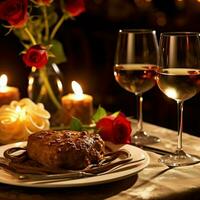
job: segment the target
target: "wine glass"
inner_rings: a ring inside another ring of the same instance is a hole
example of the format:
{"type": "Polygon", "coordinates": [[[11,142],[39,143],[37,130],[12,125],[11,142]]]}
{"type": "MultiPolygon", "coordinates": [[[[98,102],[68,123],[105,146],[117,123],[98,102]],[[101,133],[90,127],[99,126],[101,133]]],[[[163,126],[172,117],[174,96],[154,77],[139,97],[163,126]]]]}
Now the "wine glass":
{"type": "Polygon", "coordinates": [[[156,31],[143,29],[141,30],[126,29],[124,30],[119,30],[115,59],[114,73],[115,79],[119,84],[123,88],[128,91],[135,94],[137,98],[138,102],[138,127],[137,131],[133,134],[132,139],[133,144],[141,146],[145,145],[159,142],[160,140],[158,137],[150,135],[143,130],[143,126],[142,105],[143,99],[142,94],[147,91],[151,89],[156,83],[155,76],[156,76],[158,56],[158,44],[156,36],[156,31]]]}
{"type": "Polygon", "coordinates": [[[157,78],[157,84],[159,88],[164,94],[170,98],[174,99],[177,103],[178,125],[178,139],[177,148],[174,154],[165,155],[158,160],[163,163],[164,163],[168,166],[174,167],[175,166],[182,166],[192,164],[200,161],[195,157],[184,152],[182,145],[183,116],[183,105],[184,101],[189,99],[196,95],[200,90],[200,40],[199,33],[189,32],[169,32],[167,33],[162,33],[160,37],[160,41],[159,45],[160,51],[160,58],[159,62],[160,68],[157,78]]]}

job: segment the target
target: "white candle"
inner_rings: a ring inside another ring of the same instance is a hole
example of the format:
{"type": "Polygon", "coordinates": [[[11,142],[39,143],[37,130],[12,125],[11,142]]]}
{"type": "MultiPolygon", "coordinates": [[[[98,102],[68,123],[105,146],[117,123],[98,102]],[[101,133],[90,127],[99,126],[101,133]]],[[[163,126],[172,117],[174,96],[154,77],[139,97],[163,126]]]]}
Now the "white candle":
{"type": "Polygon", "coordinates": [[[14,87],[11,87],[7,86],[7,83],[8,79],[6,75],[4,74],[0,76],[0,106],[5,104],[9,104],[11,101],[15,100],[19,100],[20,96],[18,88],[14,87]]]}
{"type": "Polygon", "coordinates": [[[75,117],[79,119],[84,124],[90,124],[91,122],[91,118],[93,111],[93,98],[91,95],[83,94],[83,91],[81,87],[76,81],[72,81],[72,88],[74,92],[75,93],[70,93],[62,97],[62,104],[64,111],[63,121],[65,125],[68,125],[70,122],[72,117],[75,117]]]}

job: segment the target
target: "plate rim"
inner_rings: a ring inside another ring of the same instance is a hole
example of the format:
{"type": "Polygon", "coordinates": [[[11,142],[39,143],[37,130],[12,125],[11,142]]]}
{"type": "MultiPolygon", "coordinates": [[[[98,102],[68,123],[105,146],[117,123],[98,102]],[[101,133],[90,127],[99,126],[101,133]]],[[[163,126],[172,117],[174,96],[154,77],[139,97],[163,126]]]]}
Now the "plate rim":
{"type": "MultiPolygon", "coordinates": [[[[78,179],[68,180],[63,180],[59,182],[58,181],[50,183],[42,183],[33,184],[37,182],[31,181],[29,182],[20,182],[19,180],[15,179],[14,178],[9,180],[3,179],[2,178],[2,172],[7,175],[12,177],[11,175],[7,174],[4,170],[0,168],[0,183],[16,186],[34,188],[61,188],[78,187],[91,186],[118,181],[129,177],[139,173],[141,171],[148,166],[150,162],[150,158],[147,152],[138,147],[135,146],[130,144],[121,144],[119,145],[111,143],[107,143],[107,144],[112,146],[112,148],[118,148],[116,149],[122,148],[129,149],[129,147],[133,151],[139,152],[139,153],[144,155],[144,159],[139,166],[131,169],[114,172],[113,172],[109,174],[99,175],[95,176],[82,178],[78,179]],[[112,178],[108,179],[108,175],[112,178]],[[123,172],[127,172],[125,174],[121,173],[123,172]],[[100,176],[100,180],[95,180],[98,179],[100,176]]],[[[26,141],[22,142],[18,142],[10,144],[8,144],[0,146],[0,156],[4,155],[3,154],[3,151],[7,148],[18,146],[22,146],[26,145],[26,141]]]]}

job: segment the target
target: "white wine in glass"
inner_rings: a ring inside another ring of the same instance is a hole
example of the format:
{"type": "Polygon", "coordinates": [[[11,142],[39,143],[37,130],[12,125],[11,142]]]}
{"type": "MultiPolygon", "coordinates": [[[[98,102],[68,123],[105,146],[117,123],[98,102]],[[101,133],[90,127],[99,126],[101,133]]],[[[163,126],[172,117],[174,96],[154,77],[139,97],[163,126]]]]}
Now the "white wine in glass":
{"type": "Polygon", "coordinates": [[[159,142],[160,140],[158,137],[150,135],[146,132],[143,129],[142,105],[143,99],[142,94],[147,91],[151,89],[156,83],[155,76],[158,69],[157,63],[158,59],[158,45],[156,36],[156,32],[153,30],[148,30],[144,29],[140,30],[126,29],[128,30],[120,30],[118,37],[115,59],[114,73],[115,79],[119,84],[123,88],[128,91],[135,94],[138,100],[138,129],[133,135],[132,139],[132,143],[140,146],[159,142]]]}
{"type": "Polygon", "coordinates": [[[177,102],[178,118],[178,139],[176,151],[172,154],[162,156],[159,160],[166,165],[171,167],[188,165],[193,164],[199,162],[199,159],[194,156],[188,154],[184,152],[182,144],[183,118],[183,105],[184,101],[189,99],[196,95],[200,90],[200,38],[199,33],[189,32],[170,32],[166,33],[162,33],[160,37],[160,69],[158,73],[157,79],[157,83],[160,90],[167,96],[171,98],[177,102]]]}

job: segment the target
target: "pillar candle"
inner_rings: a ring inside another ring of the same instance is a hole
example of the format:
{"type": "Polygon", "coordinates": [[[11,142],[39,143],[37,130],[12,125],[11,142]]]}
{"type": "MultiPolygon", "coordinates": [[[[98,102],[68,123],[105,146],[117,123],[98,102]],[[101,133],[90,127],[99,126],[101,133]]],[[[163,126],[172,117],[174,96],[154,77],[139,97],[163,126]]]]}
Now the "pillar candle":
{"type": "Polygon", "coordinates": [[[72,83],[72,87],[74,91],[74,93],[70,93],[62,97],[62,104],[64,112],[63,121],[65,125],[68,125],[70,122],[72,117],[76,117],[77,118],[84,124],[89,124],[91,123],[91,119],[93,112],[93,98],[91,95],[83,94],[82,88],[80,86],[77,82],[73,81],[72,83]]]}
{"type": "Polygon", "coordinates": [[[8,104],[12,101],[15,100],[19,100],[20,96],[18,88],[14,87],[7,86],[7,76],[4,74],[0,76],[0,106],[5,105],[3,104],[8,104]]]}

